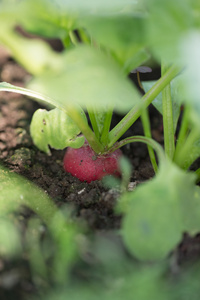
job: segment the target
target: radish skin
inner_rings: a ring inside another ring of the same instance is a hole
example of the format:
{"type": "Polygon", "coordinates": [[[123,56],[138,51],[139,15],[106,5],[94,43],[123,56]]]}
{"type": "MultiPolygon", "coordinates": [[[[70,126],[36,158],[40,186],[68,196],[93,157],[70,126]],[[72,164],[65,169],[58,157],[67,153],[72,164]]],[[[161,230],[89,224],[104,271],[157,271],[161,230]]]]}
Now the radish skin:
{"type": "Polygon", "coordinates": [[[79,179],[81,181],[85,181],[89,183],[96,180],[101,180],[104,176],[108,175],[112,175],[117,177],[120,176],[120,172],[118,164],[119,159],[122,155],[120,148],[110,154],[100,155],[98,156],[92,149],[87,142],[80,148],[76,149],[69,147],[67,149],[64,158],[64,168],[66,172],[68,172],[79,179]]]}

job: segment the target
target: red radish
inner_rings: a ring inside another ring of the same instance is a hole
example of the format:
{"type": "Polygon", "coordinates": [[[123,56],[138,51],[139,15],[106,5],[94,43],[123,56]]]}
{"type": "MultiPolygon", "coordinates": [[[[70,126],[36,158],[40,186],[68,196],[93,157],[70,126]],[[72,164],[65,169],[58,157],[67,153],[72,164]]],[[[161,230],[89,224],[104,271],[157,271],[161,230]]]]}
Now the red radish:
{"type": "Polygon", "coordinates": [[[120,176],[120,171],[118,165],[118,161],[122,154],[121,150],[119,148],[112,153],[98,156],[86,142],[81,148],[77,149],[71,148],[69,146],[64,157],[64,169],[71,174],[76,177],[81,181],[85,181],[89,182],[102,179],[104,176],[109,175],[120,176]]]}

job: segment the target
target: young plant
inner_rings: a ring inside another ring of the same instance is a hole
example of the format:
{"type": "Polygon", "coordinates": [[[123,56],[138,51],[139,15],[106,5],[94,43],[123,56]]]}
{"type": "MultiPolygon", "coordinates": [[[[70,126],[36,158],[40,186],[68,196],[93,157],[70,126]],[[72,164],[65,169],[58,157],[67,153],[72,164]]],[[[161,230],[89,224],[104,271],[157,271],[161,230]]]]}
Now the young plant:
{"type": "MultiPolygon", "coordinates": [[[[52,111],[40,110],[35,112],[31,126],[31,134],[34,142],[39,149],[49,154],[49,146],[56,149],[71,148],[66,155],[76,156],[84,153],[84,158],[70,160],[78,171],[75,176],[81,175],[80,179],[89,181],[100,178],[114,170],[108,170],[106,160],[118,157],[120,147],[136,141],[147,143],[153,167],[158,174],[153,180],[138,188],[135,193],[123,193],[119,210],[125,214],[122,234],[129,251],[139,258],[148,260],[163,259],[180,240],[182,232],[186,230],[192,234],[196,233],[200,228],[199,219],[200,196],[198,187],[195,186],[196,177],[186,172],[200,155],[199,139],[200,141],[199,121],[200,117],[199,86],[200,76],[199,51],[200,47],[199,22],[200,7],[198,1],[166,0],[122,1],[114,0],[108,3],[104,1],[73,1],[50,2],[46,0],[28,1],[21,0],[15,15],[12,7],[10,15],[7,3],[2,4],[0,12],[0,41],[12,51],[14,57],[35,77],[27,84],[28,90],[4,83],[0,83],[0,90],[21,93],[54,106],[52,111]],[[146,92],[143,97],[127,77],[131,70],[136,69],[152,57],[161,63],[161,78],[148,87],[143,83],[146,92]],[[57,37],[62,40],[65,50],[60,54],[56,53],[43,41],[37,43],[37,55],[31,51],[29,45],[35,42],[26,40],[12,29],[17,24],[21,24],[27,31],[47,37],[57,37]],[[151,131],[147,108],[152,102],[163,115],[164,143],[164,152],[151,137],[151,131]],[[125,133],[140,116],[143,124],[145,137],[131,137],[120,140],[125,133]],[[111,123],[113,111],[123,114],[124,118],[111,130],[111,123]],[[83,176],[82,167],[86,170],[86,161],[89,172],[96,169],[96,163],[103,162],[99,175],[89,174],[83,176]],[[152,148],[156,149],[160,159],[159,169],[152,148]],[[187,217],[187,225],[182,221],[187,217]],[[181,117],[181,105],[184,111],[181,117]],[[91,127],[86,116],[87,111],[91,127]],[[189,194],[192,200],[188,202],[189,194]],[[180,123],[179,130],[176,123],[180,123]],[[168,224],[172,214],[172,221],[168,224]],[[87,151],[88,157],[84,159],[87,151]]],[[[114,172],[118,174],[115,158],[114,172]]],[[[197,166],[196,174],[200,173],[197,166]]]]}
{"type": "MultiPolygon", "coordinates": [[[[126,12],[113,18],[106,17],[101,20],[101,14],[105,8],[99,2],[98,7],[99,11],[95,18],[89,15],[85,15],[85,5],[78,10],[79,17],[74,17],[74,7],[70,3],[62,4],[62,12],[69,11],[70,13],[65,15],[65,38],[63,26],[55,17],[61,13],[55,4],[48,5],[48,10],[51,17],[50,26],[47,31],[45,24],[46,15],[37,9],[34,2],[30,0],[29,4],[21,0],[19,12],[21,24],[29,30],[49,37],[56,34],[62,38],[63,44],[68,49],[59,55],[54,53],[43,41],[28,41],[12,30],[17,20],[7,19],[7,26],[4,31],[0,32],[0,41],[11,49],[12,53],[27,70],[35,76],[27,86],[33,90],[39,91],[40,94],[31,91],[10,86],[5,83],[1,83],[1,90],[19,92],[54,105],[56,109],[49,112],[42,110],[37,111],[33,117],[31,128],[31,135],[36,146],[41,150],[50,153],[49,146],[59,150],[70,146],[65,157],[66,163],[69,153],[78,154],[77,148],[84,147],[84,152],[88,151],[87,172],[84,164],[77,160],[74,166],[77,170],[81,168],[84,172],[73,172],[78,178],[89,182],[93,179],[100,179],[103,175],[112,174],[119,175],[119,169],[117,165],[117,159],[121,154],[119,148],[131,141],[131,138],[118,142],[121,137],[144,112],[151,102],[174,77],[180,69],[173,65],[169,70],[142,99],[136,88],[126,77],[131,70],[138,67],[150,57],[146,49],[145,43],[140,41],[138,35],[128,34],[126,43],[122,38],[129,27],[135,30],[135,26],[142,25],[141,20],[137,17],[137,13],[141,8],[134,4],[135,17],[131,18],[126,12]],[[114,110],[122,114],[126,114],[120,123],[110,130],[111,121],[114,110]],[[109,29],[107,36],[101,36],[104,31],[98,32],[99,24],[103,22],[109,29]],[[125,25],[117,41],[119,21],[123,21],[125,25]],[[102,165],[96,175],[91,177],[91,170],[97,170],[96,165],[102,161],[102,165]],[[37,44],[37,51],[42,56],[33,57],[32,49],[37,44]],[[84,111],[87,111],[92,128],[88,124],[84,111]],[[111,48],[107,47],[109,36],[113,42],[111,48]],[[43,20],[39,29],[37,23],[38,18],[43,20]],[[26,60],[21,54],[22,50],[26,51],[26,60]],[[68,21],[72,19],[74,25],[70,27],[68,21]],[[76,25],[78,36],[73,31],[76,25]],[[109,168],[112,161],[114,168],[109,168]],[[24,19],[25,11],[27,15],[24,19]]],[[[151,137],[148,115],[145,120],[143,117],[144,129],[146,136],[151,137]]],[[[158,170],[154,153],[150,147],[149,151],[154,170],[158,170]]],[[[111,11],[116,8],[121,9],[124,5],[114,3],[107,8],[111,11]]],[[[2,13],[8,13],[8,7],[5,3],[2,7],[2,13]]],[[[39,5],[45,7],[47,3],[43,0],[39,5]]],[[[64,167],[68,171],[72,170],[69,165],[64,167]]],[[[13,16],[13,10],[9,13],[13,16]]]]}
{"type": "MultiPolygon", "coordinates": [[[[172,78],[176,75],[178,71],[177,67],[171,67],[171,69],[153,86],[151,90],[140,99],[135,89],[121,76],[120,84],[116,90],[122,93],[124,88],[122,81],[127,89],[126,91],[128,102],[132,102],[131,90],[136,97],[135,105],[121,121],[111,131],[110,128],[113,110],[111,108],[104,112],[98,107],[88,107],[88,113],[92,124],[93,130],[90,128],[83,110],[78,104],[74,105],[67,104],[61,99],[56,101],[36,92],[4,83],[0,83],[0,90],[16,92],[30,96],[58,107],[50,111],[43,110],[39,110],[34,114],[31,125],[31,135],[36,146],[41,150],[50,153],[49,146],[58,149],[62,149],[69,147],[66,154],[64,162],[66,170],[70,172],[81,180],[85,180],[89,182],[93,179],[100,179],[105,175],[112,174],[119,175],[119,169],[117,164],[117,160],[121,155],[119,148],[134,141],[135,137],[130,137],[118,142],[118,140],[126,131],[140,116],[142,112],[153,100],[161,91],[163,87],[169,83],[172,78]],[[65,164],[73,157],[73,162],[67,165],[65,164]],[[75,159],[74,158],[81,153],[82,157],[75,159]],[[84,148],[78,151],[77,148],[84,148]],[[96,173],[91,173],[94,169],[96,173]]],[[[87,47],[84,51],[93,53],[93,49],[87,47]]],[[[81,50],[81,54],[83,46],[73,51],[81,50]]],[[[154,167],[157,168],[154,158],[154,167]]],[[[102,54],[97,52],[100,57],[102,54]]]]}

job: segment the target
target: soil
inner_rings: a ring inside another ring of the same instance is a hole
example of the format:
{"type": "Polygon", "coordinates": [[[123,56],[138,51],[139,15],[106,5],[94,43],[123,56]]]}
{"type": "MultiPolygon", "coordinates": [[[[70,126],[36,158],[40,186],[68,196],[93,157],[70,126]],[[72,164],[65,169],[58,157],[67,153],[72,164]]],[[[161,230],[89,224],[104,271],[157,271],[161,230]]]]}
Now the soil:
{"type": "MultiPolygon", "coordinates": [[[[101,182],[91,182],[90,184],[80,181],[64,171],[62,162],[65,151],[56,151],[52,149],[52,155],[48,156],[40,151],[34,146],[30,136],[29,129],[31,118],[36,109],[42,107],[35,102],[21,95],[12,93],[1,92],[0,99],[0,162],[11,170],[25,177],[47,192],[49,196],[53,198],[57,205],[61,206],[67,203],[72,205],[76,212],[77,218],[83,219],[93,233],[107,233],[120,228],[121,217],[116,215],[113,208],[119,193],[115,190],[106,188],[101,182]]],[[[31,291],[34,292],[34,287],[30,278],[30,271],[28,265],[25,260],[12,265],[5,261],[0,259],[0,299],[12,299],[13,292],[15,292],[15,299],[20,299],[21,295],[27,294],[31,291]]],[[[126,145],[122,150],[124,154],[129,160],[133,169],[129,187],[130,189],[141,182],[148,180],[154,176],[154,173],[149,160],[146,146],[139,143],[126,145]]],[[[4,48],[0,48],[0,80],[8,82],[20,86],[24,86],[30,75],[14,61],[8,52],[4,48]]],[[[192,238],[185,234],[182,242],[176,250],[177,258],[177,262],[181,264],[187,261],[193,260],[199,256],[200,252],[200,236],[192,238]]],[[[162,121],[161,117],[153,107],[150,107],[150,116],[152,124],[152,132],[153,136],[159,143],[163,144],[162,125],[162,121]]],[[[141,123],[139,119],[130,129],[126,134],[127,136],[143,134],[141,123]]],[[[159,69],[149,75],[152,78],[159,78],[159,69]]],[[[115,115],[113,119],[113,125],[121,119],[121,115],[115,115]]],[[[136,75],[132,73],[131,79],[136,82],[136,75]]],[[[141,74],[142,79],[146,79],[148,74],[141,74]]]]}

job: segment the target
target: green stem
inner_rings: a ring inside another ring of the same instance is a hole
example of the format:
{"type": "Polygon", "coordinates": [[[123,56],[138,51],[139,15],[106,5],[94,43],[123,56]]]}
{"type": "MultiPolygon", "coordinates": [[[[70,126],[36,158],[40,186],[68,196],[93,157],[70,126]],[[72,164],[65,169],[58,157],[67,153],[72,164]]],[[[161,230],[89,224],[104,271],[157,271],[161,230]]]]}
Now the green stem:
{"type": "Polygon", "coordinates": [[[73,106],[69,105],[70,106],[66,106],[66,112],[70,117],[78,126],[88,142],[92,149],[98,154],[100,154],[104,152],[104,148],[93,131],[92,131],[87,122],[85,119],[76,107],[77,106],[73,106]]]}
{"type": "Polygon", "coordinates": [[[109,134],[110,127],[113,113],[113,109],[108,109],[106,113],[105,114],[104,126],[101,133],[101,137],[100,140],[103,145],[107,146],[108,142],[109,134]]]}
{"type": "Polygon", "coordinates": [[[65,49],[66,48],[70,48],[68,47],[72,46],[72,44],[69,34],[66,35],[66,36],[62,38],[62,43],[65,49]]]}
{"type": "Polygon", "coordinates": [[[199,130],[197,128],[193,128],[189,134],[185,142],[182,146],[182,147],[179,151],[178,155],[176,157],[175,163],[181,168],[187,170],[190,166],[199,156],[199,152],[198,147],[196,149],[194,145],[196,141],[200,138],[199,130]]]}
{"type": "Polygon", "coordinates": [[[95,134],[98,139],[100,138],[100,134],[98,124],[96,119],[96,115],[94,110],[93,110],[91,106],[90,109],[87,109],[89,116],[92,126],[93,129],[95,134]]]}
{"type": "Polygon", "coordinates": [[[173,161],[174,159],[175,163],[183,146],[187,137],[189,129],[188,115],[189,111],[188,107],[185,107],[183,112],[183,116],[182,118],[180,130],[179,132],[177,141],[175,151],[174,157],[173,161]]]}
{"type": "Polygon", "coordinates": [[[196,183],[199,183],[200,181],[200,168],[198,168],[195,172],[195,173],[197,176],[196,183]]]}
{"type": "MultiPolygon", "coordinates": [[[[147,109],[143,109],[141,113],[141,119],[144,131],[145,136],[149,138],[152,138],[151,131],[150,121],[149,118],[148,109],[146,108],[147,109]]],[[[149,155],[154,171],[156,172],[158,168],[157,165],[155,154],[153,148],[148,145],[147,146],[149,155]]],[[[140,78],[140,74],[137,70],[137,77],[138,83],[140,88],[144,91],[144,89],[141,82],[140,78]]]]}
{"type": "Polygon", "coordinates": [[[129,143],[136,142],[141,142],[146,144],[153,148],[156,151],[160,162],[164,162],[166,158],[165,154],[162,148],[159,143],[158,143],[152,139],[147,137],[141,136],[132,136],[134,137],[129,137],[114,144],[112,148],[111,147],[107,153],[113,152],[121,147],[122,147],[129,143]]]}
{"type": "Polygon", "coordinates": [[[86,33],[84,29],[79,29],[78,31],[81,41],[85,44],[89,44],[90,45],[91,44],[91,40],[90,39],[86,33]]]}
{"type": "MultiPolygon", "coordinates": [[[[152,138],[151,133],[150,122],[148,113],[147,109],[146,109],[142,111],[141,118],[143,126],[145,136],[149,138],[152,138]]],[[[157,168],[158,170],[155,154],[153,148],[151,146],[147,145],[148,150],[150,159],[153,167],[154,171],[157,172],[157,168]]]]}
{"type": "MultiPolygon", "coordinates": [[[[171,95],[171,90],[170,83],[163,89],[162,94],[162,99],[163,119],[164,139],[164,145],[166,154],[167,154],[170,159],[173,159],[175,147],[174,138],[173,118],[173,113],[171,95]]],[[[162,63],[161,68],[162,77],[165,74],[169,68],[168,67],[165,63],[162,63]]]]}
{"type": "Polygon", "coordinates": [[[69,36],[71,41],[74,46],[75,44],[75,46],[79,44],[78,38],[77,37],[74,31],[69,31],[69,36]]]}
{"type": "Polygon", "coordinates": [[[143,109],[149,106],[150,104],[155,98],[172,79],[179,73],[181,69],[180,68],[176,66],[171,66],[168,70],[154,85],[142,98],[140,102],[127,113],[127,115],[112,129],[109,134],[109,141],[108,148],[112,147],[113,144],[120,138],[141,115],[141,106],[143,109]]]}

